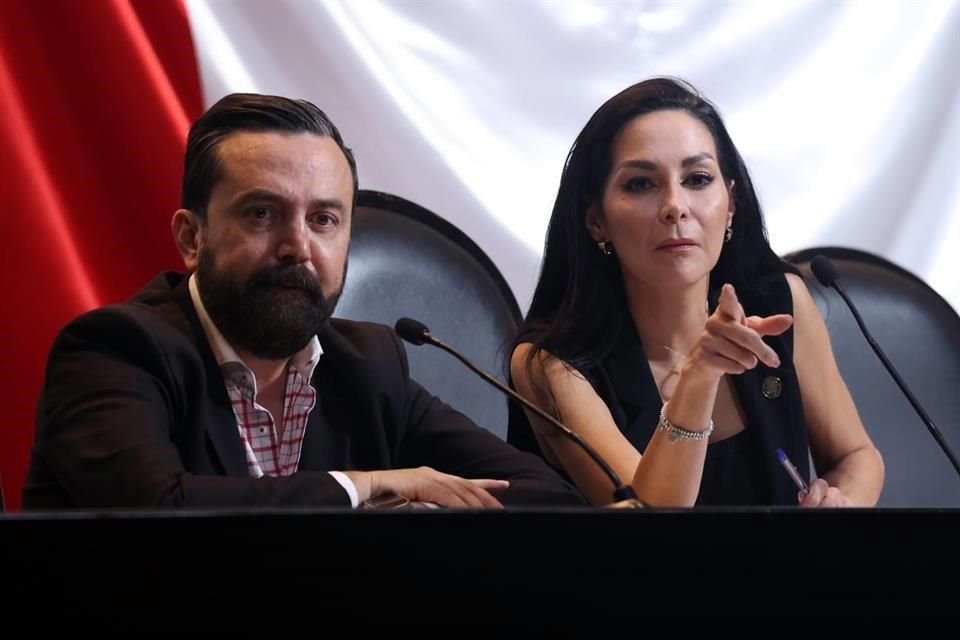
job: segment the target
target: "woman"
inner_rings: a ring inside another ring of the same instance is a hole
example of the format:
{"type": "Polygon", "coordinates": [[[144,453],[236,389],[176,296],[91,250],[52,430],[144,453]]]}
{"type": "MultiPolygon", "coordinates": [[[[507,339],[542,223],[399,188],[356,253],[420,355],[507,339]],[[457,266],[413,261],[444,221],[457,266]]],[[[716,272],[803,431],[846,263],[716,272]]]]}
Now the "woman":
{"type": "MultiPolygon", "coordinates": [[[[655,506],[798,504],[802,506],[875,506],[883,483],[883,461],[868,436],[835,363],[825,325],[801,277],[772,251],[766,237],[759,203],[746,168],[715,107],[682,81],[655,77],[616,94],[595,113],[577,139],[567,159],[548,230],[541,275],[511,358],[511,379],[517,390],[581,435],[635,491],[642,502],[655,506]],[[778,459],[777,449],[783,450],[806,478],[810,451],[820,477],[800,493],[778,459]]],[[[532,414],[513,409],[508,439],[519,448],[534,450],[565,471],[594,505],[612,501],[610,481],[584,452],[532,414]]]]}

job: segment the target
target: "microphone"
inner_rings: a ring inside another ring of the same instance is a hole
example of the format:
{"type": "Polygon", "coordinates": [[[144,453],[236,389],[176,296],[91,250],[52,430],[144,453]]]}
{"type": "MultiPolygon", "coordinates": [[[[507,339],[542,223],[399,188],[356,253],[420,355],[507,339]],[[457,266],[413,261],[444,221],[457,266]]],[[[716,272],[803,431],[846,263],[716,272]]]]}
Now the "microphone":
{"type": "Polygon", "coordinates": [[[403,317],[395,323],[395,331],[404,340],[414,345],[430,344],[450,353],[492,386],[524,406],[549,423],[561,433],[581,447],[600,468],[610,480],[614,488],[613,494],[615,502],[611,507],[620,508],[640,508],[646,505],[638,500],[632,486],[623,484],[615,472],[597,452],[579,435],[502,383],[498,380],[482,370],[457,351],[431,335],[429,330],[425,325],[414,319],[403,317]]]}
{"type": "Polygon", "coordinates": [[[960,474],[960,464],[939,430],[916,399],[886,356],[867,328],[855,306],[839,283],[839,275],[831,261],[823,255],[817,255],[812,259],[810,266],[813,273],[817,279],[823,286],[835,289],[850,309],[855,319],[866,339],[943,451],[951,462],[958,474],[960,474]]]}

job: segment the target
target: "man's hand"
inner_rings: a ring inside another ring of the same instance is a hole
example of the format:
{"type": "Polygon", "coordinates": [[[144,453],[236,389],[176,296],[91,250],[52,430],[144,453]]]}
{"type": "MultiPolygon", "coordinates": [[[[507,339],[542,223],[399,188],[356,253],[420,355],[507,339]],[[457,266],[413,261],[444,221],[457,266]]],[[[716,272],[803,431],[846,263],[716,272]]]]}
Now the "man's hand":
{"type": "Polygon", "coordinates": [[[479,479],[467,479],[439,472],[429,467],[420,467],[415,469],[405,469],[362,472],[352,471],[344,472],[355,485],[361,504],[370,498],[389,493],[399,494],[412,501],[428,502],[447,507],[472,508],[502,508],[501,503],[489,493],[487,489],[504,489],[510,486],[507,480],[479,479]]]}

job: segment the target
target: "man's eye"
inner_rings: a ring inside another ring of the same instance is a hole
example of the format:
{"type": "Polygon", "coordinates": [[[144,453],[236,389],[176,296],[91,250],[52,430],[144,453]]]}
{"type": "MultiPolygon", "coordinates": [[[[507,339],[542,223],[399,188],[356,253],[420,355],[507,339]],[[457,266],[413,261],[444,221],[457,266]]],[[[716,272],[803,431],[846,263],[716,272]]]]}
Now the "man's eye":
{"type": "Polygon", "coordinates": [[[333,215],[326,213],[321,213],[313,216],[312,221],[315,226],[323,227],[332,226],[336,224],[336,219],[333,215]]]}
{"type": "Polygon", "coordinates": [[[270,218],[272,211],[267,207],[252,207],[248,212],[249,216],[257,220],[265,220],[270,218]]]}

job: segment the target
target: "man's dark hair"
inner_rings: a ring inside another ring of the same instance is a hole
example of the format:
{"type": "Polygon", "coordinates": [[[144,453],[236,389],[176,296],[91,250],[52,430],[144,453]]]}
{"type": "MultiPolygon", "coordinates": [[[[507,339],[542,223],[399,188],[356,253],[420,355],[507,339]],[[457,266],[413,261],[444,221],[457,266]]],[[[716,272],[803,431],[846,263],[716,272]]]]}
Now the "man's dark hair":
{"type": "Polygon", "coordinates": [[[307,133],[331,138],[343,152],[350,167],[353,179],[354,204],[358,189],[358,177],[355,159],[351,150],[345,146],[337,128],[324,112],[309,101],[269,95],[234,93],[224,97],[215,104],[192,125],[187,140],[181,201],[182,208],[190,210],[204,221],[213,188],[222,176],[218,147],[228,135],[238,132],[272,132],[307,133]]]}

